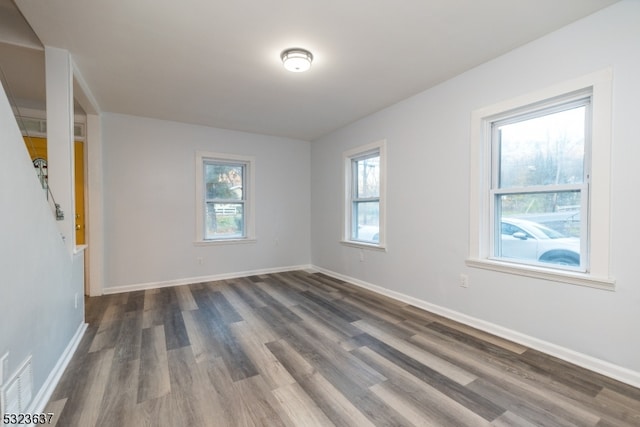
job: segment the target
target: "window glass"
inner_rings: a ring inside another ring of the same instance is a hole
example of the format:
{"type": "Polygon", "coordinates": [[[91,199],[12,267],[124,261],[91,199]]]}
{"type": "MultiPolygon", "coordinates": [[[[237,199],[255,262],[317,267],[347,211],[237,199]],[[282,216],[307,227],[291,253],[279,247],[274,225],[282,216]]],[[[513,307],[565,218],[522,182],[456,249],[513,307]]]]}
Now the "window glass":
{"type": "Polygon", "coordinates": [[[219,164],[207,162],[205,165],[205,183],[207,199],[215,199],[238,200],[243,200],[242,189],[244,165],[233,165],[219,164]]]}
{"type": "Polygon", "coordinates": [[[352,231],[353,233],[352,237],[354,240],[377,243],[379,240],[379,202],[354,202],[354,217],[355,223],[352,231]]]}
{"type": "Polygon", "coordinates": [[[353,193],[354,195],[352,203],[352,217],[353,223],[351,233],[352,240],[374,243],[379,242],[379,227],[380,221],[379,214],[380,174],[380,157],[378,153],[374,153],[362,158],[354,159],[352,163],[354,178],[353,182],[354,186],[353,193]]]}
{"type": "Polygon", "coordinates": [[[538,109],[503,118],[492,123],[493,177],[492,203],[494,215],[494,230],[500,230],[493,238],[493,257],[534,264],[541,264],[561,268],[586,268],[585,246],[581,240],[587,234],[586,225],[581,221],[588,194],[586,167],[587,130],[590,96],[557,103],[538,109]]]}
{"type": "Polygon", "coordinates": [[[343,243],[362,244],[372,247],[385,248],[385,233],[384,229],[385,219],[385,162],[386,144],[384,140],[369,144],[349,150],[342,155],[345,167],[345,215],[343,239],[343,243]]]}
{"type": "Polygon", "coordinates": [[[576,108],[497,126],[499,142],[499,188],[582,183],[584,175],[585,131],[586,106],[581,106],[576,108]]]}
{"type": "Polygon", "coordinates": [[[245,229],[245,197],[244,190],[246,165],[205,159],[204,164],[205,208],[205,219],[204,240],[236,238],[242,238],[246,236],[245,229]]]}
{"type": "Polygon", "coordinates": [[[357,177],[356,198],[379,197],[380,163],[380,158],[378,154],[374,156],[358,160],[354,160],[357,177]]]}

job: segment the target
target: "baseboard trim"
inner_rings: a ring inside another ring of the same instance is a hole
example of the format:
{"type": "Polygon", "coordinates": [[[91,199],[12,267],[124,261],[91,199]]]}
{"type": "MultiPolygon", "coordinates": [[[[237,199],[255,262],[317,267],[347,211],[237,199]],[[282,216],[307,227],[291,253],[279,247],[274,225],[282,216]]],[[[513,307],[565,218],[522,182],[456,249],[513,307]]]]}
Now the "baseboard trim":
{"type": "Polygon", "coordinates": [[[42,413],[44,410],[55,389],[77,348],[88,326],[87,323],[82,322],[79,326],[71,340],[67,346],[53,369],[27,409],[26,413],[42,413]]]}
{"type": "Polygon", "coordinates": [[[276,273],[299,270],[305,270],[312,269],[312,265],[299,265],[293,266],[271,268],[221,274],[195,277],[178,279],[166,281],[152,282],[113,287],[103,288],[103,295],[160,288],[187,285],[197,283],[232,279],[256,275],[276,273]]]}
{"type": "Polygon", "coordinates": [[[437,305],[394,291],[342,274],[316,266],[310,266],[313,270],[391,298],[448,318],[539,351],[630,385],[640,388],[640,373],[588,355],[539,339],[499,325],[495,324],[437,305]]]}

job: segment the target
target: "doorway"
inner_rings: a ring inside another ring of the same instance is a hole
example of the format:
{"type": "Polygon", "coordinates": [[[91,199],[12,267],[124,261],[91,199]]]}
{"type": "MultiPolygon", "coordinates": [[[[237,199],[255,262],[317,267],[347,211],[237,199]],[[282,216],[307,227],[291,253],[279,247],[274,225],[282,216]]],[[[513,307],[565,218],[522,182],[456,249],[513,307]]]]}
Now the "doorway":
{"type": "MultiPolygon", "coordinates": [[[[85,209],[85,187],[84,164],[84,141],[74,141],[74,163],[75,181],[74,185],[75,199],[74,225],[75,229],[75,241],[77,246],[86,244],[85,209]]],[[[24,137],[24,140],[35,168],[39,169],[39,174],[43,174],[46,180],[47,174],[47,139],[42,137],[24,137]]]]}

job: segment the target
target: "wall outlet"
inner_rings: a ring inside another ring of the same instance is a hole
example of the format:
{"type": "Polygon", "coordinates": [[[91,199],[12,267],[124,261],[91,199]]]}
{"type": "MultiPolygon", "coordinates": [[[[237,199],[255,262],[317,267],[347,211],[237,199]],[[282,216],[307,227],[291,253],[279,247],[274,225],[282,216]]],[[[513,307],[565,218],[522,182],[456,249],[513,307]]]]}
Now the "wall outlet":
{"type": "Polygon", "coordinates": [[[196,260],[199,265],[202,265],[204,262],[203,258],[201,257],[197,257],[196,260]]]}
{"type": "Polygon", "coordinates": [[[460,286],[464,288],[468,288],[469,284],[469,279],[468,275],[464,274],[460,274],[460,286]]]}
{"type": "Polygon", "coordinates": [[[79,294],[77,293],[75,293],[74,300],[74,308],[76,309],[78,308],[79,294]]]}

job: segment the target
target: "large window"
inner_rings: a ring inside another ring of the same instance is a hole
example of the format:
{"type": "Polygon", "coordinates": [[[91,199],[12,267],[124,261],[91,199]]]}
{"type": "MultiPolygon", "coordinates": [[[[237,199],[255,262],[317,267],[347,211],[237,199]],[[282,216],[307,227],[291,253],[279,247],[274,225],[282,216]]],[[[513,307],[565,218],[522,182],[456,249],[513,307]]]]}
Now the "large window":
{"type": "Polygon", "coordinates": [[[582,271],[588,271],[588,212],[590,157],[589,129],[591,121],[591,90],[570,95],[563,99],[550,101],[549,105],[533,106],[490,120],[491,134],[492,182],[490,196],[492,258],[535,265],[540,264],[548,267],[582,271]]]}
{"type": "Polygon", "coordinates": [[[377,247],[384,247],[384,215],[385,145],[382,141],[345,152],[344,156],[345,166],[345,224],[343,241],[347,243],[359,244],[377,247]]]}
{"type": "Polygon", "coordinates": [[[196,185],[198,197],[197,232],[197,240],[202,242],[231,241],[245,240],[253,236],[253,207],[251,202],[253,162],[252,158],[213,153],[199,153],[197,155],[197,181],[196,185]]]}
{"type": "Polygon", "coordinates": [[[475,111],[472,116],[470,226],[470,256],[466,263],[470,266],[583,285],[612,289],[614,281],[609,277],[609,223],[611,104],[611,70],[607,70],[475,111]]]}

